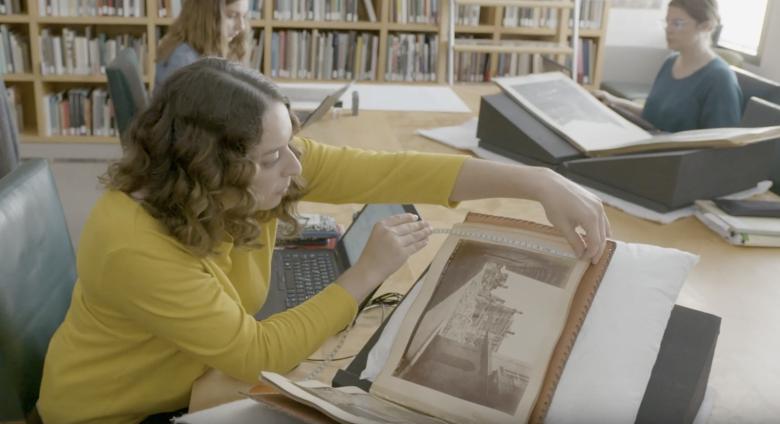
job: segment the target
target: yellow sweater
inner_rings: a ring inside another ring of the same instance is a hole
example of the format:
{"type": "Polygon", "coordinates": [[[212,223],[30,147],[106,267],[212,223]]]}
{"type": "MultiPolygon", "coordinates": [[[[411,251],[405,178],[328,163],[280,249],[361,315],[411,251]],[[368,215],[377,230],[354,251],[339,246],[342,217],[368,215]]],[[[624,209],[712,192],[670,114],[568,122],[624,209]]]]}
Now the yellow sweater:
{"type": "MultiPolygon", "coordinates": [[[[67,316],[51,340],[45,362],[40,398],[36,407],[47,424],[82,423],[135,423],[152,414],[187,407],[193,382],[211,366],[248,383],[256,381],[261,370],[287,372],[317,349],[323,341],[348,325],[356,312],[356,301],[339,285],[332,285],[304,304],[259,322],[252,318],[266,300],[276,221],[264,222],[260,238],[263,248],[252,250],[237,248],[227,241],[220,246],[220,254],[202,258],[192,255],[135,201],[119,191],[106,192],[94,207],[81,237],[77,261],[79,275],[67,316]]],[[[446,204],[464,157],[409,153],[384,153],[326,146],[301,139],[302,161],[307,193],[303,200],[336,203],[429,203],[446,204]]]]}

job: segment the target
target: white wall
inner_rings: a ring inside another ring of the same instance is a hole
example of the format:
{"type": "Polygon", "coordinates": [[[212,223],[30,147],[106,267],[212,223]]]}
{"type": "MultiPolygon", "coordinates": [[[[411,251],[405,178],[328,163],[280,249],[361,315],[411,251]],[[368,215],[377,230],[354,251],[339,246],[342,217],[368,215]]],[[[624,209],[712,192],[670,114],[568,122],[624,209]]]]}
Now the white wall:
{"type": "MultiPolygon", "coordinates": [[[[665,16],[665,5],[658,9],[622,9],[610,8],[607,33],[605,42],[607,46],[635,46],[666,47],[664,32],[659,23],[665,16]]],[[[746,69],[773,80],[780,81],[780,0],[770,0],[770,16],[767,26],[760,66],[745,65],[746,69]]]]}
{"type": "Polygon", "coordinates": [[[765,29],[766,32],[762,51],[760,66],[747,65],[744,67],[751,71],[775,81],[780,81],[780,0],[770,0],[769,20],[765,29]]]}
{"type": "Polygon", "coordinates": [[[605,43],[609,45],[632,46],[666,47],[664,31],[659,21],[665,18],[665,8],[653,9],[622,9],[610,8],[607,26],[607,31],[605,43]]]}

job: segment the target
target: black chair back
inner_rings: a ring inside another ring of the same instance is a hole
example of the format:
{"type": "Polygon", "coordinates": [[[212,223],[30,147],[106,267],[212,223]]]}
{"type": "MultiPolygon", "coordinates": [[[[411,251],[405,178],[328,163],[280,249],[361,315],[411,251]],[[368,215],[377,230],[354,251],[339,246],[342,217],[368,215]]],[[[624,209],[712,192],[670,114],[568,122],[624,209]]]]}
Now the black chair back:
{"type": "Polygon", "coordinates": [[[24,162],[11,173],[0,179],[0,237],[2,249],[0,256],[0,421],[22,420],[31,413],[38,398],[44,359],[51,337],[62,322],[68,309],[76,276],[76,262],[62,207],[52,174],[45,160],[37,159],[24,162]]]}

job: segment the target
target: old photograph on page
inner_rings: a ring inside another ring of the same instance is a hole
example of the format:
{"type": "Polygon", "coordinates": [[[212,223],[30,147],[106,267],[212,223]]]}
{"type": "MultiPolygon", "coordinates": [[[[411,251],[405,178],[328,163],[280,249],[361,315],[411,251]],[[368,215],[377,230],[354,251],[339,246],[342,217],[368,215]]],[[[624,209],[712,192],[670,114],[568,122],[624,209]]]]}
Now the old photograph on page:
{"type": "Polygon", "coordinates": [[[449,237],[437,255],[423,283],[422,289],[402,325],[387,364],[372,388],[372,392],[417,410],[455,422],[515,422],[527,419],[538,395],[551,354],[563,327],[574,292],[587,264],[575,259],[564,240],[518,230],[499,231],[489,226],[470,224],[457,228],[506,239],[507,243],[483,241],[480,237],[449,237]],[[510,244],[512,240],[532,241],[527,246],[544,246],[544,249],[522,248],[510,244]]]}

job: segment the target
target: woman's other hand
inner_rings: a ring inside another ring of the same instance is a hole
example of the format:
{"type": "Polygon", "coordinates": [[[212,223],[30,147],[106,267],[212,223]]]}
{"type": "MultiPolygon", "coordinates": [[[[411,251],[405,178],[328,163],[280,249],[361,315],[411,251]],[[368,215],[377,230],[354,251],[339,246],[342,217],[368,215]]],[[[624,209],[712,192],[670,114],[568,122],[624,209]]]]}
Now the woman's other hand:
{"type": "Polygon", "coordinates": [[[392,216],[381,221],[376,224],[357,263],[350,268],[349,272],[342,275],[338,282],[360,302],[377,286],[402,266],[410,256],[425,247],[432,232],[430,224],[421,220],[416,215],[407,213],[392,216]]]}
{"type": "Polygon", "coordinates": [[[600,199],[577,184],[550,170],[547,177],[542,183],[542,187],[538,200],[542,203],[548,220],[564,235],[580,258],[591,260],[594,264],[600,259],[606,244],[606,240],[610,235],[610,226],[600,199]],[[577,232],[577,228],[584,230],[584,236],[577,232]]]}
{"type": "Polygon", "coordinates": [[[589,92],[601,102],[608,105],[616,102],[617,98],[611,94],[605,91],[597,89],[588,89],[589,92]]]}

